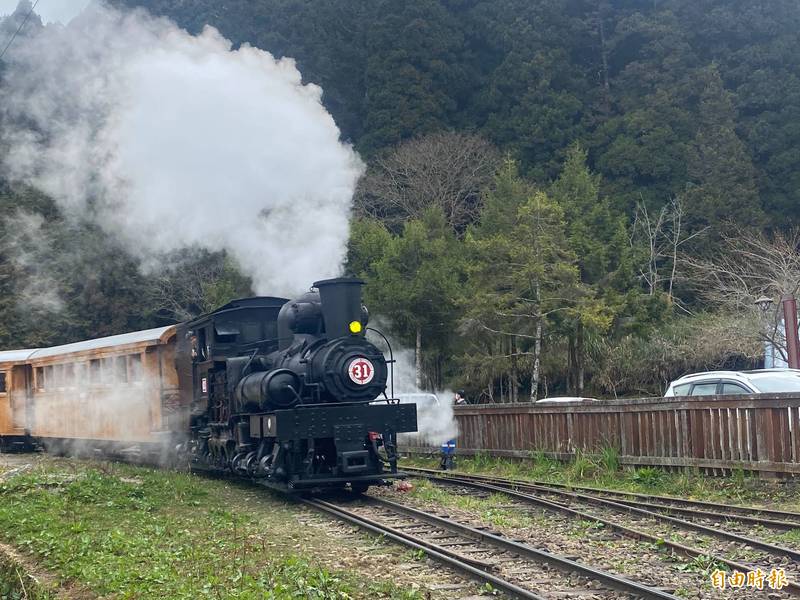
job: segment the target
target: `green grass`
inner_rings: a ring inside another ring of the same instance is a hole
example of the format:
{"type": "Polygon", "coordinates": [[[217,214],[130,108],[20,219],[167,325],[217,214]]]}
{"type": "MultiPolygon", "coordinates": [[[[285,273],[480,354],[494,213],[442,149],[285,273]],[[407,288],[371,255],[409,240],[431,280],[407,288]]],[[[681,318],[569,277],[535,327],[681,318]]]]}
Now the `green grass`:
{"type": "Polygon", "coordinates": [[[800,528],[796,528],[782,533],[776,537],[782,542],[791,546],[796,547],[800,547],[800,528]]]}
{"type": "Polygon", "coordinates": [[[24,569],[19,565],[9,561],[0,561],[0,600],[51,600],[56,597],[46,587],[42,585],[25,573],[24,569]]]}
{"type": "MultiPolygon", "coordinates": [[[[482,454],[471,457],[457,456],[456,470],[463,472],[578,486],[599,487],[656,495],[671,495],[702,500],[741,504],[763,504],[788,510],[800,511],[800,495],[796,484],[788,483],[784,484],[762,480],[739,471],[728,477],[713,477],[687,472],[672,472],[653,467],[621,468],[617,450],[609,448],[594,456],[579,452],[572,462],[556,461],[539,452],[533,452],[530,459],[520,460],[497,458],[482,454]]],[[[414,457],[403,460],[403,465],[437,468],[439,459],[414,457]]]]}
{"type": "MultiPolygon", "coordinates": [[[[232,488],[224,482],[202,479],[186,474],[120,465],[99,465],[49,461],[32,471],[19,475],[0,485],[0,535],[4,541],[31,557],[61,583],[74,582],[99,595],[112,595],[116,598],[217,598],[266,599],[301,598],[325,600],[367,597],[422,598],[421,594],[400,590],[392,584],[364,577],[354,572],[332,572],[315,563],[310,549],[297,538],[303,526],[292,519],[290,506],[276,499],[248,504],[244,490],[232,488]]],[[[3,598],[15,598],[11,588],[3,598]]],[[[1,579],[12,583],[11,572],[1,579]]]]}
{"type": "Polygon", "coordinates": [[[517,509],[506,508],[509,502],[506,496],[502,494],[493,494],[485,498],[468,495],[458,495],[447,489],[443,488],[423,479],[415,480],[414,488],[409,492],[411,497],[421,501],[442,506],[457,508],[477,514],[484,520],[498,527],[522,528],[530,526],[534,520],[527,514],[522,513],[517,509]]]}

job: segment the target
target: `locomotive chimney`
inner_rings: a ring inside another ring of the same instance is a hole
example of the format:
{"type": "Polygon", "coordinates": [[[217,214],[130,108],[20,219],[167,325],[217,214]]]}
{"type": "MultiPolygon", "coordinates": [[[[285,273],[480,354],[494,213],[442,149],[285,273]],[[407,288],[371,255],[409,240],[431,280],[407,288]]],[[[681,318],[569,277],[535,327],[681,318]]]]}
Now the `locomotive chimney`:
{"type": "Polygon", "coordinates": [[[354,278],[337,278],[318,281],[313,284],[319,291],[326,334],[328,339],[340,338],[362,332],[362,300],[361,289],[364,283],[361,279],[354,278]],[[357,332],[351,329],[351,323],[358,323],[357,332]]]}

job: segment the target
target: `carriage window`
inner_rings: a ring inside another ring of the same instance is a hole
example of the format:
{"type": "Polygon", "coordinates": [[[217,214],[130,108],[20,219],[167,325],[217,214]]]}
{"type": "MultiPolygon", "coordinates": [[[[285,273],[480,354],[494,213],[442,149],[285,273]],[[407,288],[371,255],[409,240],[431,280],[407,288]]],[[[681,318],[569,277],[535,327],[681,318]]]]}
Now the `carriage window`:
{"type": "Polygon", "coordinates": [[[75,382],[75,364],[64,364],[63,367],[63,379],[65,387],[70,387],[74,386],[75,382]]]}
{"type": "Polygon", "coordinates": [[[115,382],[128,382],[127,363],[125,356],[119,356],[114,359],[114,365],[115,369],[114,378],[115,382]]]}
{"type": "Polygon", "coordinates": [[[55,383],[53,366],[44,366],[44,376],[45,374],[44,380],[45,384],[43,387],[43,389],[51,388],[55,386],[55,383]]]}
{"type": "Polygon", "coordinates": [[[90,361],[89,368],[89,378],[91,383],[99,383],[101,379],[100,359],[94,359],[90,361]]]}
{"type": "Polygon", "coordinates": [[[63,372],[64,365],[60,364],[53,366],[53,379],[55,387],[62,387],[64,384],[64,370],[63,372]]]}
{"type": "Polygon", "coordinates": [[[35,372],[36,386],[38,390],[45,390],[45,378],[44,371],[43,367],[36,367],[35,372]]]}
{"type": "Polygon", "coordinates": [[[86,380],[87,376],[86,370],[88,365],[85,363],[78,363],[74,365],[74,381],[78,386],[83,385],[86,380]]]}
{"type": "Polygon", "coordinates": [[[102,358],[101,361],[101,381],[104,383],[113,383],[114,379],[114,358],[102,358]]]}
{"type": "Polygon", "coordinates": [[[6,393],[7,391],[6,372],[0,372],[0,393],[6,393]]]}
{"type": "Polygon", "coordinates": [[[129,374],[129,381],[142,381],[142,366],[141,355],[137,354],[128,356],[129,374]]]}

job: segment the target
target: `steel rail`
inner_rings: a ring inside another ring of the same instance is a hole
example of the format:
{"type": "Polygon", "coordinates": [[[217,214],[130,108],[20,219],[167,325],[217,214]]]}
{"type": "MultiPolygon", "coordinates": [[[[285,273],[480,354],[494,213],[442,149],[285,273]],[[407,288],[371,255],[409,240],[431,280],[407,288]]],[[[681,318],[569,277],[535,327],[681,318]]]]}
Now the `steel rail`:
{"type": "MultiPolygon", "coordinates": [[[[551,494],[571,499],[643,516],[663,522],[674,524],[682,528],[697,531],[718,538],[752,546],[776,555],[786,556],[800,562],[800,551],[774,544],[721,529],[711,527],[638,507],[632,502],[625,503],[596,496],[543,486],[537,484],[523,483],[519,484],[514,481],[496,479],[491,482],[499,487],[523,488],[528,491],[551,494]]],[[[445,475],[444,477],[457,477],[462,479],[471,479],[471,475],[445,475]]],[[[477,480],[482,478],[476,476],[477,480]]]]}
{"type": "MultiPolygon", "coordinates": [[[[637,500],[631,500],[629,496],[646,497],[640,494],[628,494],[605,489],[580,487],[570,488],[562,485],[540,484],[518,480],[469,475],[482,481],[491,482],[497,485],[510,485],[519,489],[532,489],[540,492],[543,488],[553,489],[553,492],[572,489],[577,490],[593,490],[604,495],[586,494],[595,498],[608,499],[603,496],[612,496],[615,502],[631,506],[644,508],[688,516],[721,520],[731,520],[784,530],[800,529],[800,522],[781,521],[731,513],[726,513],[694,508],[686,508],[637,500]]],[[[467,477],[467,475],[458,475],[462,477],[467,477]]],[[[745,506],[740,508],[745,510],[745,506]]],[[[792,515],[795,513],[786,513],[792,515]]]]}
{"type": "MultiPolygon", "coordinates": [[[[764,520],[768,523],[771,522],[792,525],[796,528],[800,528],[800,512],[795,512],[764,508],[712,502],[695,500],[670,496],[654,495],[586,486],[577,486],[532,480],[507,479],[484,475],[461,473],[455,473],[459,476],[468,477],[500,483],[513,483],[520,486],[533,485],[584,492],[592,494],[601,494],[623,498],[637,498],[649,502],[656,501],[666,503],[678,504],[689,507],[697,507],[704,509],[731,511],[731,518],[740,518],[733,512],[744,512],[748,515],[760,514],[781,519],[781,521],[774,521],[764,520]],[[791,522],[786,519],[795,519],[797,522],[791,522]]],[[[442,475],[442,471],[415,467],[408,467],[403,470],[410,472],[422,472],[442,475]]]]}
{"type": "Polygon", "coordinates": [[[676,598],[672,594],[584,564],[534,547],[485,530],[479,529],[382,498],[370,498],[373,502],[435,525],[475,538],[486,544],[541,562],[546,562],[561,570],[576,571],[589,578],[600,581],[614,589],[642,597],[663,600],[676,598]]]}
{"type": "MultiPolygon", "coordinates": [[[[404,505],[380,498],[368,497],[369,502],[474,540],[487,546],[528,558],[540,563],[547,563],[561,570],[577,572],[588,578],[602,582],[610,588],[647,599],[658,600],[676,600],[675,596],[663,591],[530,546],[487,531],[482,530],[404,505]]],[[[487,573],[487,567],[474,566],[468,570],[457,564],[465,558],[440,546],[415,537],[337,506],[321,500],[305,500],[312,506],[323,509],[328,513],[391,538],[401,543],[419,548],[451,565],[468,572],[514,595],[527,598],[541,598],[535,594],[503,579],[487,573]]]]}
{"type": "Polygon", "coordinates": [[[646,509],[661,511],[670,514],[678,514],[686,516],[728,521],[738,521],[744,523],[748,523],[777,529],[786,530],[800,529],[800,522],[781,521],[746,515],[742,515],[690,508],[685,508],[641,501],[634,501],[623,498],[620,498],[615,501],[623,504],[648,508],[646,509]]]}
{"type": "MultiPolygon", "coordinates": [[[[538,505],[549,510],[585,520],[598,522],[621,534],[631,538],[646,541],[658,546],[667,547],[685,556],[694,558],[699,557],[708,557],[717,562],[726,565],[732,569],[742,572],[753,570],[754,566],[728,559],[722,556],[653,535],[645,532],[589,513],[583,512],[562,504],[505,487],[497,486],[493,484],[456,476],[443,476],[440,472],[431,471],[430,473],[421,473],[420,476],[438,482],[468,486],[477,489],[501,493],[528,503],[538,505]]],[[[800,596],[800,583],[790,582],[783,588],[790,594],[800,596]]]]}
{"type": "MultiPolygon", "coordinates": [[[[800,562],[800,551],[776,545],[757,539],[745,536],[721,529],[715,528],[629,505],[614,501],[581,493],[571,492],[534,485],[525,485],[526,489],[558,496],[630,513],[642,516],[663,522],[672,524],[684,529],[690,529],[714,537],[747,545],[764,550],[772,554],[785,556],[800,562]]],[[[497,484],[500,488],[508,486],[512,488],[519,487],[512,483],[497,484]]]]}
{"type": "Polygon", "coordinates": [[[383,524],[361,516],[321,500],[299,499],[303,503],[338,519],[357,526],[409,547],[425,552],[428,556],[484,581],[514,597],[530,600],[545,600],[543,597],[522,588],[504,579],[491,574],[485,569],[474,566],[474,561],[468,561],[463,557],[456,555],[445,548],[406,534],[398,535],[396,531],[383,524]]]}

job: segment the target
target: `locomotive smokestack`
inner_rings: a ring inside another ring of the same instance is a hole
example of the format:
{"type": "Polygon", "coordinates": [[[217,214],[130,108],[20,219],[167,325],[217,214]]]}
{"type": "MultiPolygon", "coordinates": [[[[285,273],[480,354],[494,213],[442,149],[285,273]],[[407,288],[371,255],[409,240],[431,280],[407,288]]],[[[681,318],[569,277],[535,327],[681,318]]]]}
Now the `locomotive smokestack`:
{"type": "Polygon", "coordinates": [[[328,340],[349,336],[355,333],[363,333],[362,310],[362,291],[363,281],[356,278],[336,278],[314,282],[313,286],[319,290],[325,329],[328,340]],[[354,321],[359,324],[358,331],[351,330],[351,325],[354,321]]]}

